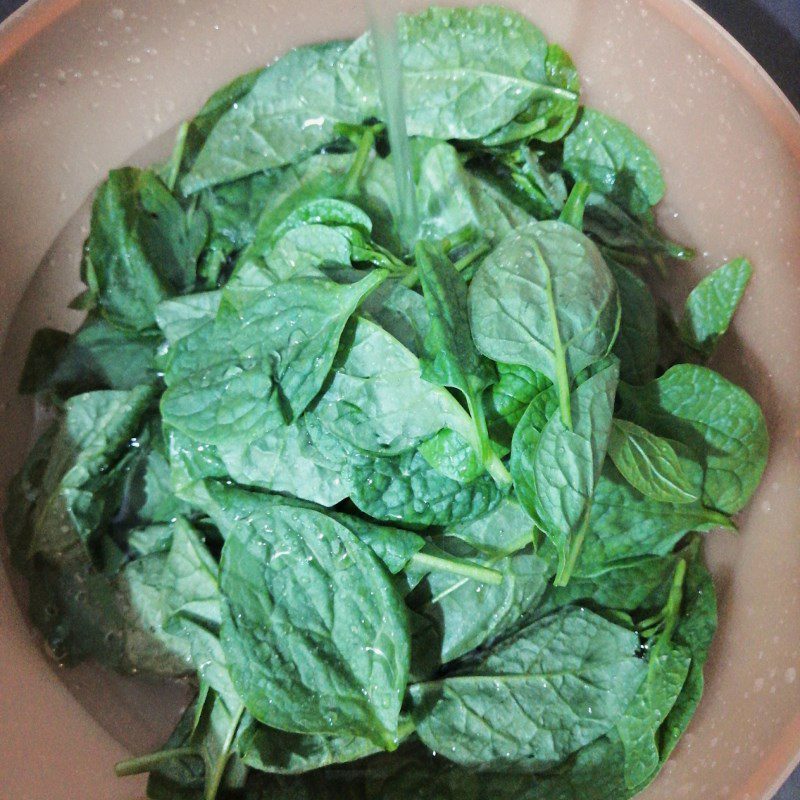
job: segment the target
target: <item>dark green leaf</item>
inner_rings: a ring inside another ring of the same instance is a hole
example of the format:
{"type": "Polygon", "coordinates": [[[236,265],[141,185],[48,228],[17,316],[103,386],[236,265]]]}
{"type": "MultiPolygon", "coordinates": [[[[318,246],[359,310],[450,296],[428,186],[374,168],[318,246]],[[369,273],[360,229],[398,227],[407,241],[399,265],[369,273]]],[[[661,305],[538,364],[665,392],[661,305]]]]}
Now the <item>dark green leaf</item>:
{"type": "Polygon", "coordinates": [[[639,641],[636,635],[584,610],[568,609],[528,627],[449,677],[409,687],[418,734],[427,746],[451,760],[467,766],[509,766],[534,770],[556,764],[574,751],[606,733],[621,716],[646,674],[646,664],[635,656],[639,641]]]}
{"type": "Polygon", "coordinates": [[[250,713],[269,726],[300,733],[350,734],[368,738],[381,747],[395,746],[399,711],[407,676],[409,655],[408,622],[401,602],[374,553],[345,527],[318,512],[289,506],[279,506],[269,501],[228,531],[221,561],[221,583],[224,600],[222,641],[233,679],[250,713]]]}
{"type": "Polygon", "coordinates": [[[609,352],[616,336],[619,308],[616,285],[598,250],[584,235],[564,223],[553,221],[532,224],[506,237],[486,260],[476,274],[470,289],[470,312],[473,335],[479,349],[493,360],[523,365],[544,374],[557,385],[565,424],[569,425],[569,395],[571,382],[580,371],[609,352]]]}
{"type": "Polygon", "coordinates": [[[612,259],[606,258],[607,263],[617,283],[619,292],[621,311],[619,332],[614,345],[614,352],[620,359],[620,379],[632,384],[639,385],[646,383],[654,378],[659,357],[657,314],[655,302],[652,295],[644,282],[632,272],[612,259]]]}

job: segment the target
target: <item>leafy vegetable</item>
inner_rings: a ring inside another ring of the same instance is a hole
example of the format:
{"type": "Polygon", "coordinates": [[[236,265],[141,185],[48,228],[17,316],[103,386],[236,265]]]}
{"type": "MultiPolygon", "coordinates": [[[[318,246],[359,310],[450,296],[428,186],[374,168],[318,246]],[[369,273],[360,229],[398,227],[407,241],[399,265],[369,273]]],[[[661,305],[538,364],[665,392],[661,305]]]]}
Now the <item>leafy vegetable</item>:
{"type": "Polygon", "coordinates": [[[509,800],[627,800],[656,777],[692,718],[703,691],[703,668],[717,621],[714,588],[701,560],[701,535],[731,523],[758,487],[769,449],[766,422],[754,399],[717,373],[692,362],[711,357],[742,299],[753,268],[740,257],[709,274],[689,296],[680,324],[656,293],[694,252],[661,233],[654,208],[666,190],[655,154],[627,126],[579,103],[580,78],[569,55],[520,15],[500,7],[436,8],[398,19],[395,96],[406,108],[383,110],[373,37],[301,47],[221,88],[178,132],[172,154],[160,166],[114,170],[97,190],[80,272],[87,289],[70,306],[87,314],[73,334],[47,328],[35,334],[19,387],[36,402],[38,440],[9,489],[4,524],[12,562],[29,581],[29,614],[50,654],[64,666],[92,658],[118,671],[186,681],[196,695],[163,748],[118,764],[119,775],[148,773],[149,800],[509,800]]]}
{"type": "Polygon", "coordinates": [[[597,191],[613,198],[626,210],[636,216],[642,215],[662,199],[665,189],[663,177],[655,156],[646,144],[622,123],[592,109],[583,109],[578,123],[564,139],[564,167],[577,180],[585,180],[597,191]]]}

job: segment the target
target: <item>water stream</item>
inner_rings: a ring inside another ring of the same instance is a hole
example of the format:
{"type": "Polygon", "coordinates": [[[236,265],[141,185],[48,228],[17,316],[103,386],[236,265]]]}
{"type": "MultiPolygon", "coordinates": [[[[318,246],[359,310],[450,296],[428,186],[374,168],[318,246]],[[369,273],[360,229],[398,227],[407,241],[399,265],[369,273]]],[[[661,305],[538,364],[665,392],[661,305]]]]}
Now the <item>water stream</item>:
{"type": "Polygon", "coordinates": [[[398,229],[404,241],[412,241],[416,236],[419,224],[411,160],[410,147],[406,124],[403,82],[397,30],[398,9],[394,0],[365,0],[366,7],[371,29],[381,97],[391,151],[398,198],[398,229]]]}

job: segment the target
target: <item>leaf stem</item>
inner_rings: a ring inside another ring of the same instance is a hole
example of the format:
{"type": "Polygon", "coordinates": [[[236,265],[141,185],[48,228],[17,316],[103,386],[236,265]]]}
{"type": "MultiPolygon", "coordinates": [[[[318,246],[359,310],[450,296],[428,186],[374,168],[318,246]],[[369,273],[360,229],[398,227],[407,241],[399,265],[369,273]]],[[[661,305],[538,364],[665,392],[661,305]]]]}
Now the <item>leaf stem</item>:
{"type": "Polygon", "coordinates": [[[500,585],[503,580],[503,574],[497,570],[481,566],[465,559],[458,559],[448,555],[430,543],[425,546],[425,551],[418,552],[410,559],[410,563],[417,567],[430,571],[450,573],[483,583],[494,585],[500,585]]]}
{"type": "Polygon", "coordinates": [[[115,766],[115,773],[117,777],[123,777],[132,776],[152,771],[156,767],[166,761],[174,760],[187,757],[202,757],[197,749],[192,747],[183,747],[179,748],[166,749],[118,762],[115,766]]]}
{"type": "MultiPolygon", "coordinates": [[[[476,246],[472,251],[453,263],[453,265],[457,272],[463,272],[477,260],[491,250],[491,246],[488,241],[483,241],[476,246]]],[[[408,288],[414,288],[419,281],[419,275],[417,267],[412,267],[401,281],[402,285],[408,288]]]]}
{"type": "Polygon", "coordinates": [[[364,132],[361,138],[357,149],[354,160],[347,174],[344,190],[344,196],[351,197],[358,194],[360,182],[370,154],[375,141],[375,134],[371,128],[367,128],[364,132]]]}
{"type": "Polygon", "coordinates": [[[570,384],[566,361],[565,352],[561,339],[550,268],[537,243],[533,243],[533,247],[535,255],[547,276],[546,290],[549,313],[553,339],[553,355],[556,381],[559,397],[559,404],[562,421],[569,430],[573,429],[570,400],[570,384]]]}
{"type": "Polygon", "coordinates": [[[204,800],[215,800],[224,774],[231,756],[231,750],[235,736],[245,710],[244,705],[240,705],[233,717],[220,751],[212,766],[211,764],[206,764],[206,772],[204,792],[204,800]]]}
{"type": "Polygon", "coordinates": [[[559,218],[560,221],[571,226],[579,231],[583,232],[583,219],[586,202],[591,192],[591,187],[587,181],[577,181],[573,187],[561,212],[559,218]]]}
{"type": "Polygon", "coordinates": [[[567,585],[574,570],[584,542],[589,519],[589,509],[587,509],[582,527],[571,543],[568,556],[564,559],[559,559],[559,566],[557,574],[554,580],[554,585],[558,587],[563,587],[567,585]]]}

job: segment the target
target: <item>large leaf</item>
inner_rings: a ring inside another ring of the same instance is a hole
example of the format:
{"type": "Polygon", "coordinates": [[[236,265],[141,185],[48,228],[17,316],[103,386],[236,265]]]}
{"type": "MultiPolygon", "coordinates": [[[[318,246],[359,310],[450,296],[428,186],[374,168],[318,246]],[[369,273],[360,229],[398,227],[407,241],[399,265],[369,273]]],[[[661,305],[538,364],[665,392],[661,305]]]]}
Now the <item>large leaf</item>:
{"type": "Polygon", "coordinates": [[[304,733],[348,734],[365,737],[384,747],[394,747],[409,661],[408,624],[404,608],[382,566],[370,549],[342,525],[316,511],[268,502],[228,531],[221,563],[221,583],[224,600],[222,641],[232,677],[249,711],[260,721],[283,730],[304,733]]]}
{"type": "Polygon", "coordinates": [[[693,484],[691,477],[684,472],[679,456],[669,441],[653,434],[641,427],[625,420],[615,420],[612,426],[609,444],[609,454],[618,471],[637,489],[646,496],[658,501],[676,503],[690,503],[700,499],[700,493],[693,484]]]}
{"type": "Polygon", "coordinates": [[[189,173],[181,182],[181,188],[187,194],[205,187],[237,179],[259,171],[297,162],[334,138],[334,123],[344,121],[358,121],[341,91],[333,67],[346,46],[338,41],[301,48],[291,51],[261,73],[246,93],[220,117],[209,134],[189,173]]]}
{"type": "Polygon", "coordinates": [[[616,281],[619,292],[621,311],[619,332],[614,345],[614,352],[620,359],[620,379],[632,384],[640,385],[652,380],[655,376],[659,355],[657,316],[655,300],[646,284],[630,270],[611,259],[607,259],[607,263],[616,281]]]}
{"type": "MultiPolygon", "coordinates": [[[[730,520],[724,515],[704,507],[699,503],[664,503],[649,499],[636,490],[621,476],[612,463],[607,461],[595,491],[588,531],[576,570],[577,574],[598,575],[610,566],[627,559],[648,555],[664,555],[670,552],[677,542],[689,531],[707,531],[719,528],[733,528],[730,520]]],[[[685,472],[691,468],[685,459],[682,463],[685,472]]]]}
{"type": "Polygon", "coordinates": [[[559,555],[559,582],[567,579],[579,551],[588,525],[595,488],[599,480],[609,440],[619,367],[614,363],[587,380],[576,389],[572,396],[573,426],[570,430],[559,414],[554,414],[538,435],[534,424],[528,425],[524,417],[517,429],[512,444],[511,468],[518,497],[527,510],[541,520],[546,534],[551,538],[559,555]]]}
{"type": "Polygon", "coordinates": [[[487,429],[482,400],[483,390],[494,381],[495,371],[490,361],[480,354],[476,348],[470,333],[466,284],[453,265],[440,248],[425,242],[419,242],[415,250],[418,271],[430,317],[430,326],[425,339],[426,356],[423,360],[423,377],[432,383],[457,389],[463,395],[472,420],[472,429],[467,435],[483,465],[501,486],[510,484],[510,476],[492,448],[487,429]]]}
{"type": "MultiPolygon", "coordinates": [[[[487,6],[473,9],[432,8],[420,14],[399,17],[398,33],[408,133],[446,139],[473,139],[485,136],[515,117],[533,100],[552,97],[575,98],[575,93],[558,85],[546,71],[547,44],[540,32],[523,17],[506,9],[487,6]]],[[[365,34],[345,52],[339,65],[339,74],[366,117],[381,115],[380,93],[370,34],[365,34]]]]}
{"type": "MultiPolygon", "coordinates": [[[[444,573],[431,573],[416,589],[409,601],[413,609],[427,620],[439,647],[438,660],[443,664],[455,660],[496,637],[520,627],[526,615],[535,608],[545,589],[548,569],[544,561],[529,553],[516,553],[504,557],[482,556],[477,561],[501,572],[504,580],[498,585],[486,585],[457,576],[444,573]]],[[[463,548],[449,546],[449,550],[456,555],[462,554],[463,548]]]]}
{"type": "Polygon", "coordinates": [[[418,734],[426,745],[447,758],[467,766],[512,766],[536,770],[555,764],[574,751],[606,733],[622,715],[644,677],[647,665],[636,657],[638,636],[580,608],[566,610],[532,625],[452,675],[426,683],[412,685],[410,692],[418,734]]]}
{"type": "Polygon", "coordinates": [[[89,391],[101,389],[126,390],[156,381],[155,354],[161,339],[157,332],[146,332],[135,334],[112,324],[99,315],[91,314],[79,330],[73,335],[48,328],[39,329],[34,336],[20,381],[20,393],[51,392],[62,398],[89,391]]]}
{"type": "Polygon", "coordinates": [[[448,427],[470,434],[470,420],[456,400],[446,391],[422,379],[419,359],[379,326],[365,319],[359,319],[353,326],[344,349],[335,362],[331,380],[314,406],[313,413],[331,433],[363,451],[380,455],[400,452],[412,449],[443,428],[448,427]]]}
{"type": "Polygon", "coordinates": [[[619,308],[616,284],[596,247],[581,233],[564,223],[553,221],[532,224],[506,237],[480,267],[470,287],[470,310],[472,329],[478,349],[496,361],[523,365],[544,374],[558,386],[563,416],[568,425],[570,383],[581,370],[608,353],[616,335],[619,308]]]}
{"type": "Polygon", "coordinates": [[[474,519],[490,511],[501,501],[503,494],[487,473],[467,483],[447,477],[430,465],[420,452],[411,451],[394,457],[381,457],[350,464],[347,470],[353,481],[352,501],[365,513],[378,519],[422,525],[447,525],[474,519]]]}
{"type": "Polygon", "coordinates": [[[166,423],[195,439],[211,444],[251,440],[300,415],[318,392],[332,364],[344,326],[360,302],[385,276],[375,271],[353,286],[342,286],[323,279],[300,278],[276,284],[256,295],[231,293],[225,296],[216,319],[204,325],[177,342],[166,370],[167,390],[162,398],[161,411],[166,423]]]}

